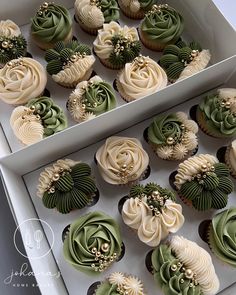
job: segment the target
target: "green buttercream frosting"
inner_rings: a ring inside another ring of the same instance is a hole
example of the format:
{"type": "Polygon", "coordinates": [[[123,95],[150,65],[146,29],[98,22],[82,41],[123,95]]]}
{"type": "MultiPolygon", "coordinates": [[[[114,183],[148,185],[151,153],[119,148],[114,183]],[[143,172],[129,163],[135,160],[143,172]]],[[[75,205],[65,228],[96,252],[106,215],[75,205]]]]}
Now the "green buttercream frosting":
{"type": "Polygon", "coordinates": [[[91,176],[91,170],[90,166],[85,163],[79,163],[72,167],[70,172],[61,172],[59,179],[53,182],[52,186],[54,190],[49,189],[49,190],[45,192],[42,199],[44,206],[50,209],[55,208],[60,212],[64,214],[68,213],[74,209],[79,209],[83,208],[88,205],[91,201],[93,196],[97,190],[94,179],[91,176]]]}
{"type": "Polygon", "coordinates": [[[101,212],[96,211],[85,215],[73,222],[70,226],[69,232],[64,241],[63,249],[65,260],[78,270],[84,272],[89,275],[97,274],[106,269],[120,256],[122,249],[122,242],[118,224],[109,216],[101,212]]]}
{"type": "Polygon", "coordinates": [[[182,34],[184,27],[184,22],[183,18],[177,11],[166,4],[162,5],[153,5],[152,9],[146,15],[141,24],[141,30],[146,34],[146,38],[153,42],[161,43],[166,44],[172,44],[176,42],[182,34]]]}
{"type": "Polygon", "coordinates": [[[98,4],[101,9],[102,13],[103,11],[104,20],[105,18],[105,23],[108,23],[112,21],[116,21],[119,20],[120,15],[119,12],[119,8],[118,4],[116,0],[98,0],[99,4],[98,4]]]}
{"type": "Polygon", "coordinates": [[[24,57],[26,54],[27,43],[25,39],[22,35],[15,37],[10,37],[0,36],[0,64],[4,64],[8,62],[13,59],[16,59],[20,57],[24,57]]]}
{"type": "Polygon", "coordinates": [[[59,73],[66,66],[70,63],[72,63],[83,57],[87,55],[91,55],[91,51],[89,47],[85,44],[82,44],[77,41],[70,41],[66,43],[62,41],[58,41],[55,45],[53,49],[49,49],[47,50],[45,55],[45,59],[48,63],[46,68],[48,73],[52,75],[59,73]]]}
{"type": "Polygon", "coordinates": [[[165,245],[161,245],[153,251],[151,259],[154,275],[154,279],[159,286],[160,286],[162,290],[165,295],[203,295],[199,285],[193,284],[191,280],[186,278],[183,269],[182,271],[183,264],[177,259],[169,246],[165,245]]]}
{"type": "Polygon", "coordinates": [[[140,7],[144,10],[148,10],[158,1],[156,0],[138,0],[140,4],[140,7]]]}
{"type": "Polygon", "coordinates": [[[44,3],[40,8],[36,14],[31,20],[31,31],[33,36],[39,40],[46,43],[55,42],[63,40],[67,37],[71,30],[72,26],[72,20],[69,11],[65,7],[51,3],[46,4],[44,3]]]}
{"type": "Polygon", "coordinates": [[[234,267],[236,267],[236,208],[232,207],[219,213],[213,217],[212,222],[210,228],[209,240],[210,246],[213,252],[218,258],[224,262],[229,264],[234,267]]]}
{"type": "Polygon", "coordinates": [[[205,127],[209,130],[209,132],[213,133],[217,136],[222,137],[222,136],[227,137],[232,137],[236,135],[236,114],[230,107],[230,105],[227,105],[227,101],[225,101],[217,94],[213,94],[206,96],[203,100],[198,106],[197,112],[202,115],[202,120],[204,120],[205,127]]]}
{"type": "Polygon", "coordinates": [[[199,174],[195,176],[193,180],[185,182],[180,189],[180,194],[185,198],[191,201],[194,208],[200,211],[208,210],[212,208],[217,209],[224,208],[227,204],[228,200],[228,196],[233,190],[233,183],[229,177],[229,170],[225,164],[221,163],[217,163],[212,166],[210,170],[205,173],[199,174]]]}
{"type": "Polygon", "coordinates": [[[109,283],[109,281],[107,280],[103,282],[99,285],[99,286],[94,294],[95,295],[120,295],[120,294],[117,290],[118,286],[114,284],[109,283]]]}
{"type": "Polygon", "coordinates": [[[60,107],[56,105],[52,99],[48,97],[42,97],[38,98],[32,99],[28,102],[27,107],[34,109],[34,113],[40,116],[44,130],[44,136],[46,137],[63,130],[68,127],[67,126],[67,119],[63,111],[60,107]]]}

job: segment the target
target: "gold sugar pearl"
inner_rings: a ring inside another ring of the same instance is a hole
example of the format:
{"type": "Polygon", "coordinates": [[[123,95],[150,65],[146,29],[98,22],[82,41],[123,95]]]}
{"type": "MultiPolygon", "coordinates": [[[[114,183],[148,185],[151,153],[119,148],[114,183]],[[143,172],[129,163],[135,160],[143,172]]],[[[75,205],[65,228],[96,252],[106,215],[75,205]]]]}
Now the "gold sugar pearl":
{"type": "Polygon", "coordinates": [[[4,48],[8,48],[9,46],[9,42],[7,41],[3,41],[2,44],[3,49],[4,48]]]}
{"type": "Polygon", "coordinates": [[[175,141],[174,138],[170,137],[167,138],[167,143],[168,145],[172,145],[175,141]]]}
{"type": "Polygon", "coordinates": [[[185,273],[185,277],[188,279],[192,279],[193,277],[193,271],[190,269],[186,269],[185,273]]]}
{"type": "Polygon", "coordinates": [[[110,247],[109,243],[103,243],[101,246],[102,253],[103,252],[105,253],[109,251],[110,247]]]}

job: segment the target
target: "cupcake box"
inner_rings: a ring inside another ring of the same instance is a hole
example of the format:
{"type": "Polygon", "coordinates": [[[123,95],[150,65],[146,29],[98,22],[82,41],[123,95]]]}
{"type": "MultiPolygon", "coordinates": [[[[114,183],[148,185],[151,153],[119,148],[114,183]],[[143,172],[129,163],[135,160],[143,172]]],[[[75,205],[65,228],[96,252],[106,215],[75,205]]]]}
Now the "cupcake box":
{"type": "MultiPolygon", "coordinates": [[[[150,157],[151,173],[149,177],[141,183],[158,182],[161,186],[170,188],[167,177],[177,168],[177,163],[164,161],[157,158],[143,138],[143,132],[150,124],[153,118],[147,119],[168,109],[167,113],[182,111],[188,113],[191,107],[199,103],[203,93],[220,85],[226,87],[236,87],[236,74],[232,75],[236,65],[236,59],[234,55],[236,46],[233,30],[211,1],[205,1],[201,0],[201,4],[188,1],[179,2],[167,0],[168,4],[174,7],[183,14],[186,24],[186,32],[183,36],[187,41],[196,40],[205,48],[210,48],[212,55],[211,66],[192,77],[169,86],[157,93],[127,104],[116,91],[117,105],[115,109],[92,120],[77,124],[70,119],[70,115],[66,110],[66,102],[72,90],[65,89],[58,85],[48,76],[48,82],[46,87],[57,104],[65,111],[70,126],[65,130],[28,147],[24,147],[18,142],[10,128],[9,120],[13,107],[0,101],[0,160],[1,174],[15,221],[18,225],[30,218],[39,218],[43,221],[36,223],[32,222],[31,233],[43,228],[47,241],[43,238],[41,254],[48,253],[40,259],[32,259],[38,250],[28,248],[24,237],[24,233],[28,227],[21,225],[21,230],[27,253],[42,294],[60,294],[78,294],[78,281],[80,286],[80,294],[86,294],[88,288],[96,279],[87,276],[70,267],[63,258],[62,251],[63,246],[62,235],[64,228],[81,215],[96,210],[107,212],[121,225],[123,239],[125,246],[125,255],[120,261],[112,266],[112,272],[119,271],[129,273],[132,264],[133,274],[137,276],[144,282],[148,294],[160,293],[153,281],[152,277],[145,269],[145,256],[152,249],[141,242],[123,223],[118,210],[118,201],[129,192],[127,187],[114,187],[104,182],[93,160],[94,155],[98,149],[105,141],[100,140],[121,131],[117,136],[124,136],[135,137],[140,140],[150,157]],[[92,168],[93,173],[96,178],[100,196],[98,203],[92,208],[85,208],[80,211],[73,211],[66,216],[44,208],[40,199],[36,197],[36,188],[39,175],[42,170],[52,162],[60,158],[68,157],[72,159],[88,163],[92,168]],[[49,271],[54,274],[60,271],[61,276],[43,276],[39,274],[49,271]],[[48,223],[54,232],[53,236],[44,221],[48,223]],[[52,252],[49,248],[53,243],[52,252]]],[[[210,253],[208,247],[201,239],[198,233],[198,227],[202,220],[211,218],[215,212],[197,212],[183,204],[178,197],[177,202],[183,206],[183,213],[185,217],[185,223],[178,233],[196,242],[210,253]]],[[[28,5],[28,1],[20,0],[14,8],[3,4],[4,9],[8,7],[7,11],[1,10],[1,17],[12,19],[19,24],[26,24],[42,1],[35,1],[28,5]],[[23,14],[13,12],[24,7],[27,2],[27,11],[23,14]]],[[[216,271],[220,278],[220,290],[223,290],[235,282],[236,270],[231,267],[221,263],[212,255],[216,271]]],[[[215,155],[218,148],[229,143],[228,140],[215,139],[208,136],[199,131],[199,153],[209,153],[215,155]]],[[[44,53],[29,41],[29,24],[20,28],[29,43],[28,50],[36,60],[46,66],[43,57],[44,53]]],[[[96,57],[95,72],[105,80],[112,84],[116,77],[117,71],[106,69],[96,57]]],[[[73,32],[80,42],[92,45],[94,37],[83,32],[74,21],[73,26],[73,32]]],[[[121,14],[120,24],[137,27],[139,21],[128,19],[121,14]]],[[[142,53],[158,61],[162,54],[143,48],[142,53]]],[[[229,206],[236,206],[236,196],[235,191],[229,196],[229,206]]],[[[60,5],[66,2],[69,8],[73,6],[73,1],[60,1],[60,5]]],[[[108,273],[103,273],[98,280],[105,278],[108,273]]]]}

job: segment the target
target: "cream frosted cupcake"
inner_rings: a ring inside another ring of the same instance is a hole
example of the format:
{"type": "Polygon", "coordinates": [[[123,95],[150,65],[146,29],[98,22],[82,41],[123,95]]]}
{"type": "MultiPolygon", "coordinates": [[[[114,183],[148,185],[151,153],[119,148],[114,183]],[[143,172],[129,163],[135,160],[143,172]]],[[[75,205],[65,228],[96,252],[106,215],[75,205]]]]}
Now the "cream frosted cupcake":
{"type": "Polygon", "coordinates": [[[103,179],[107,182],[114,185],[128,184],[132,184],[136,182],[143,177],[146,170],[148,168],[149,160],[148,154],[146,152],[142,147],[141,143],[135,138],[112,136],[107,139],[104,145],[101,146],[96,153],[96,158],[99,171],[103,179]]]}
{"type": "Polygon", "coordinates": [[[122,11],[126,16],[131,18],[134,19],[141,19],[146,16],[145,15],[146,12],[151,9],[152,5],[153,5],[158,1],[156,0],[118,0],[119,5],[122,11]]]}
{"type": "Polygon", "coordinates": [[[7,63],[0,71],[0,99],[8,104],[15,105],[19,105],[27,103],[31,99],[40,96],[44,91],[47,81],[47,74],[45,70],[41,64],[32,58],[28,58],[24,57],[24,58],[15,59],[7,63]]]}
{"type": "Polygon", "coordinates": [[[231,144],[227,147],[225,155],[225,161],[227,165],[230,170],[231,175],[235,178],[236,178],[236,140],[233,140],[231,144]]]}
{"type": "Polygon", "coordinates": [[[126,64],[124,69],[120,71],[117,77],[116,82],[117,88],[122,98],[128,102],[150,95],[166,87],[167,85],[167,77],[165,72],[155,61],[148,57],[143,56],[139,56],[134,59],[134,61],[126,64]]]}
{"type": "Polygon", "coordinates": [[[169,233],[176,233],[182,226],[184,222],[184,218],[181,205],[175,203],[175,196],[173,192],[167,189],[165,189],[154,183],[149,183],[144,186],[140,185],[136,185],[131,188],[128,198],[123,205],[122,212],[121,212],[124,223],[136,231],[140,240],[149,246],[154,247],[158,246],[162,240],[166,238],[169,233]]]}
{"type": "Polygon", "coordinates": [[[98,35],[95,40],[93,44],[95,53],[99,58],[102,63],[107,67],[113,69],[120,69],[124,67],[126,63],[130,62],[137,56],[138,56],[141,49],[141,46],[136,28],[126,26],[122,27],[116,22],[113,21],[108,24],[104,24],[102,29],[98,31],[98,35]]]}
{"type": "Polygon", "coordinates": [[[114,91],[111,85],[105,81],[104,81],[98,76],[94,76],[88,81],[84,81],[79,83],[76,88],[71,94],[67,103],[67,107],[73,119],[77,122],[81,122],[89,120],[116,107],[116,100],[115,96],[114,91]]]}
{"type": "Polygon", "coordinates": [[[75,17],[78,22],[83,30],[92,35],[96,35],[98,30],[101,29],[104,23],[108,23],[112,21],[118,21],[120,16],[119,13],[119,7],[116,0],[76,0],[74,5],[75,9],[75,17]]]}
{"type": "Polygon", "coordinates": [[[45,59],[48,62],[47,67],[47,71],[52,77],[52,79],[60,85],[65,87],[72,88],[74,87],[81,81],[89,79],[93,71],[93,66],[95,62],[95,59],[91,52],[90,48],[87,45],[78,43],[77,41],[71,41],[67,43],[60,41],[55,44],[54,48],[46,51],[45,59]]]}

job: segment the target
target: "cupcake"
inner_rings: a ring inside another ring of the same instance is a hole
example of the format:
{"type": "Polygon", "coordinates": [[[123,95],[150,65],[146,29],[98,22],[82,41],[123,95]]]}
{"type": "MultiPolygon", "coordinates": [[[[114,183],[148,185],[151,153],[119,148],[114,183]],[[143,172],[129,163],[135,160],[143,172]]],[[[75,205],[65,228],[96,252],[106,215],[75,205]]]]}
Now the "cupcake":
{"type": "Polygon", "coordinates": [[[95,295],[109,295],[107,294],[116,295],[124,294],[127,295],[145,295],[144,287],[142,282],[136,277],[132,275],[128,275],[120,272],[114,272],[109,275],[106,279],[99,283],[95,290],[94,290],[92,294],[95,295]]]}
{"type": "Polygon", "coordinates": [[[29,145],[37,142],[41,140],[45,137],[52,135],[67,128],[67,120],[65,115],[63,111],[60,107],[56,105],[52,99],[48,97],[41,97],[39,98],[31,99],[26,106],[19,106],[14,109],[11,115],[10,120],[10,124],[13,131],[16,137],[25,145],[29,145]]]}
{"type": "Polygon", "coordinates": [[[93,71],[93,66],[95,62],[95,59],[91,52],[90,48],[87,45],[78,43],[78,41],[72,41],[65,43],[61,41],[55,44],[54,48],[46,51],[45,59],[48,63],[46,68],[48,73],[52,76],[52,79],[60,85],[69,88],[73,88],[81,81],[89,79],[93,71]]]}
{"type": "Polygon", "coordinates": [[[158,246],[162,240],[166,238],[169,233],[176,233],[182,226],[184,222],[184,217],[182,214],[182,209],[181,205],[175,203],[175,196],[173,192],[167,189],[165,189],[154,183],[149,183],[144,186],[142,185],[136,185],[132,187],[129,194],[129,198],[125,202],[121,212],[124,223],[136,231],[140,240],[149,246],[154,247],[158,246]]]}
{"type": "Polygon", "coordinates": [[[227,147],[225,155],[225,161],[227,165],[230,170],[231,175],[235,178],[236,178],[236,140],[233,140],[229,146],[227,147]]]}
{"type": "Polygon", "coordinates": [[[167,86],[167,77],[165,72],[155,61],[148,57],[143,56],[139,56],[134,59],[134,61],[126,64],[124,69],[120,71],[117,77],[116,81],[116,85],[119,92],[123,99],[128,102],[133,101],[138,99],[152,94],[162,89],[167,86]]]}
{"type": "Polygon", "coordinates": [[[125,15],[130,18],[135,19],[141,19],[145,17],[145,13],[148,12],[157,1],[158,0],[118,0],[118,1],[120,8],[125,15]]]}
{"type": "Polygon", "coordinates": [[[72,20],[69,11],[63,6],[55,4],[52,2],[48,3],[44,2],[40,7],[36,14],[31,20],[31,35],[33,40],[37,46],[44,50],[54,47],[55,43],[59,41],[64,41],[66,42],[72,39],[72,20]]]}
{"type": "Polygon", "coordinates": [[[225,210],[215,215],[212,219],[209,229],[208,242],[213,254],[217,256],[217,258],[233,267],[236,267],[236,237],[235,233],[236,225],[236,208],[232,207],[225,210]]]}
{"type": "Polygon", "coordinates": [[[86,273],[88,275],[94,275],[99,274],[108,268],[118,259],[122,251],[122,242],[119,227],[113,218],[101,212],[95,211],[80,217],[71,224],[69,228],[69,232],[64,241],[63,251],[65,260],[79,271],[86,273]]]}
{"type": "Polygon", "coordinates": [[[142,147],[140,141],[135,138],[113,136],[106,139],[105,144],[100,147],[96,153],[96,159],[99,171],[102,177],[106,182],[114,185],[129,184],[133,184],[142,179],[148,167],[149,162],[149,158],[147,153],[142,147]]]}
{"type": "Polygon", "coordinates": [[[201,154],[189,158],[179,165],[179,167],[175,176],[175,181],[174,183],[177,189],[179,195],[184,202],[193,207],[199,211],[208,210],[212,208],[215,209],[220,209],[224,208],[227,204],[228,200],[228,196],[233,190],[233,184],[229,176],[229,170],[225,164],[218,162],[217,158],[211,155],[207,154],[201,154]]]}
{"type": "Polygon", "coordinates": [[[104,23],[109,23],[112,21],[118,21],[120,16],[119,13],[119,7],[116,0],[75,0],[75,18],[80,25],[83,30],[90,34],[96,35],[99,29],[103,27],[104,23]]]}
{"type": "Polygon", "coordinates": [[[50,209],[54,208],[61,213],[65,214],[75,209],[81,209],[90,204],[92,201],[97,189],[94,180],[91,175],[91,169],[88,164],[68,159],[62,159],[64,160],[59,160],[51,166],[47,167],[40,175],[39,179],[39,183],[37,187],[37,194],[42,200],[44,206],[50,209]]]}
{"type": "Polygon", "coordinates": [[[27,103],[30,99],[41,96],[45,89],[47,81],[47,74],[45,70],[41,64],[35,60],[31,58],[24,57],[22,58],[12,60],[5,65],[0,71],[0,100],[1,100],[8,104],[15,105],[21,105],[27,103]]]}
{"type": "Polygon", "coordinates": [[[160,59],[160,64],[167,74],[169,81],[173,82],[181,80],[193,75],[206,68],[210,60],[211,55],[209,50],[202,49],[200,45],[196,42],[191,42],[188,46],[184,41],[180,41],[175,45],[170,45],[166,46],[160,59]]]}
{"type": "Polygon", "coordinates": [[[116,22],[113,21],[108,24],[104,24],[102,29],[98,31],[98,35],[93,43],[95,52],[102,64],[109,68],[114,69],[120,69],[124,67],[126,63],[131,62],[137,56],[138,56],[141,49],[141,46],[136,28],[126,26],[122,27],[116,22]]]}
{"type": "Polygon", "coordinates": [[[219,280],[216,274],[211,257],[208,252],[196,244],[196,243],[179,236],[175,236],[170,240],[169,244],[162,244],[152,252],[151,262],[155,281],[161,288],[165,295],[173,294],[188,295],[186,294],[207,295],[215,295],[219,289],[219,280]]]}
{"type": "Polygon", "coordinates": [[[67,103],[67,107],[72,117],[76,122],[80,122],[89,120],[116,107],[116,100],[115,96],[114,91],[111,85],[105,81],[104,81],[98,76],[94,76],[88,81],[84,81],[79,83],[76,88],[71,94],[67,103]]]}
{"type": "Polygon", "coordinates": [[[214,137],[223,138],[232,137],[236,135],[236,89],[232,88],[221,88],[223,89],[218,89],[217,93],[211,94],[205,97],[199,105],[198,104],[196,115],[197,121],[202,130],[207,134],[214,137]]]}
{"type": "Polygon", "coordinates": [[[27,43],[21,32],[20,28],[12,21],[11,20],[7,20],[3,21],[3,19],[0,23],[0,67],[2,66],[11,60],[14,59],[25,56],[27,52],[27,43]]]}
{"type": "Polygon", "coordinates": [[[141,40],[146,47],[152,50],[158,51],[162,51],[167,45],[176,43],[180,37],[183,31],[184,27],[184,22],[183,18],[175,9],[166,4],[155,5],[152,6],[152,7],[141,22],[139,29],[140,37],[141,40]]]}
{"type": "Polygon", "coordinates": [[[187,157],[191,155],[196,149],[198,145],[198,139],[196,135],[198,131],[198,126],[193,120],[189,120],[187,115],[182,112],[178,112],[165,115],[159,115],[155,117],[153,121],[148,128],[148,141],[151,146],[156,154],[162,159],[167,160],[182,160],[187,157]]]}

